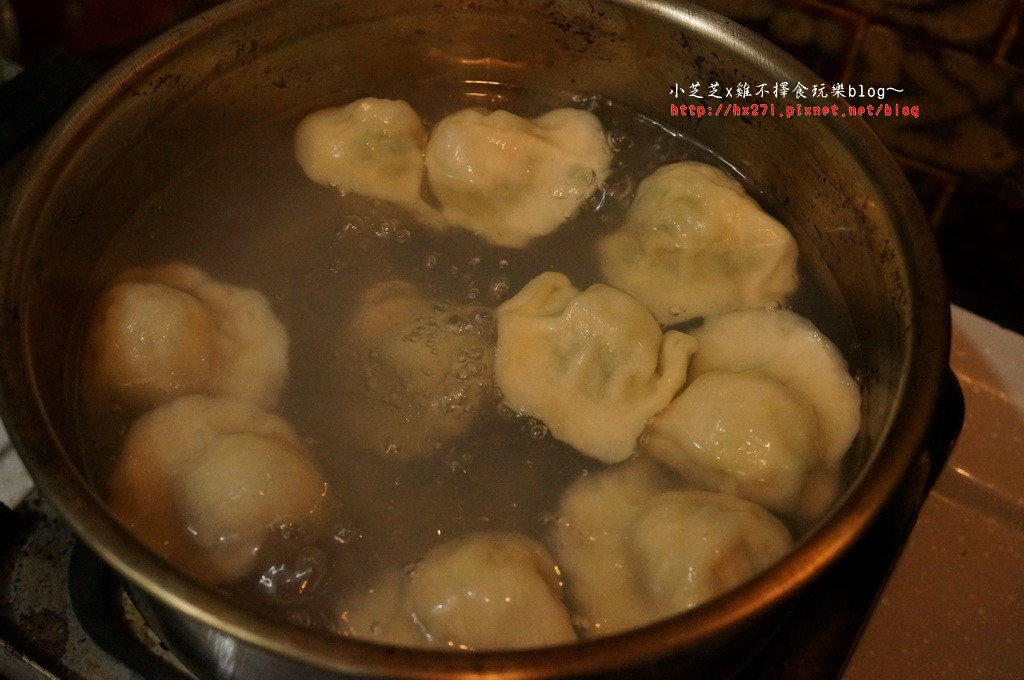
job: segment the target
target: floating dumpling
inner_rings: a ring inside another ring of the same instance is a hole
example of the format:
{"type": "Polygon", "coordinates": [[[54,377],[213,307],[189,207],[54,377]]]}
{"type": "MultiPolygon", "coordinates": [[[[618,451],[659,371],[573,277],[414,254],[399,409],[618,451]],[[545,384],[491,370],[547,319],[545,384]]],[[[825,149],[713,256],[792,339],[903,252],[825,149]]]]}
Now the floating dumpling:
{"type": "Polygon", "coordinates": [[[641,182],[622,227],[599,242],[600,266],[608,282],[640,299],[663,325],[672,325],[698,317],[725,313],[733,310],[780,305],[797,288],[797,243],[783,225],[765,213],[737,182],[713,166],[694,162],[682,162],[664,166],[641,182]]]}
{"type": "Polygon", "coordinates": [[[522,118],[506,111],[462,110],[441,120],[433,129],[426,150],[426,166],[429,185],[441,204],[444,217],[449,223],[471,230],[493,244],[509,247],[523,247],[532,239],[550,233],[576,212],[581,203],[597,189],[608,173],[611,155],[601,123],[593,114],[577,109],[563,108],[554,110],[532,120],[522,118]]]}
{"type": "Polygon", "coordinates": [[[199,393],[237,397],[267,408],[274,407],[288,374],[288,332],[274,314],[266,297],[258,291],[215,281],[199,269],[179,262],[145,268],[132,268],[119,275],[103,292],[93,313],[87,341],[85,367],[90,401],[104,400],[137,408],[146,408],[184,394],[199,393]]]}
{"type": "Polygon", "coordinates": [[[401,281],[388,281],[372,285],[366,292],[348,329],[344,345],[353,360],[349,362],[342,414],[344,428],[354,445],[398,461],[428,454],[468,428],[483,400],[493,393],[494,320],[492,311],[477,305],[458,305],[424,297],[413,284],[401,281]]]}
{"type": "Polygon", "coordinates": [[[640,440],[642,449],[705,488],[733,493],[762,504],[775,511],[808,520],[818,516],[832,499],[838,486],[839,464],[856,436],[860,423],[860,391],[839,351],[811,322],[788,310],[744,310],[709,319],[693,333],[701,345],[690,366],[690,383],[665,411],[658,415],[640,440]]]}
{"type": "Polygon", "coordinates": [[[436,213],[421,198],[421,188],[424,172],[423,156],[427,141],[427,134],[419,116],[406,102],[365,97],[342,107],[324,109],[311,113],[300,122],[295,135],[296,158],[306,175],[315,182],[336,188],[343,193],[353,192],[365,196],[393,202],[420,216],[437,221],[436,213]]]}
{"type": "Polygon", "coordinates": [[[725,494],[671,489],[670,483],[653,463],[636,458],[605,471],[581,477],[563,493],[551,538],[553,551],[563,570],[573,608],[583,617],[589,638],[607,635],[637,627],[688,610],[748,580],[786,554],[793,544],[788,529],[777,519],[757,504],[725,494]]]}
{"type": "Polygon", "coordinates": [[[639,437],[648,419],[667,405],[683,385],[687,374],[687,365],[698,344],[692,337],[674,330],[663,333],[656,320],[635,299],[609,286],[597,284],[581,292],[561,273],[547,272],[531,280],[520,292],[497,309],[498,333],[494,376],[507,406],[542,420],[553,436],[591,457],[610,463],[624,460],[634,453],[639,437]]]}
{"type": "Polygon", "coordinates": [[[347,634],[390,644],[440,647],[463,650],[486,650],[539,647],[575,642],[577,638],[569,613],[562,599],[561,577],[552,557],[542,545],[527,537],[515,533],[486,532],[471,534],[433,548],[422,560],[404,570],[394,569],[382,576],[369,590],[344,607],[341,616],[347,634]]]}
{"type": "Polygon", "coordinates": [[[189,395],[160,406],[137,419],[127,433],[121,454],[108,481],[108,501],[113,512],[140,541],[198,580],[216,584],[241,577],[251,569],[268,534],[285,522],[302,526],[322,520],[317,516],[327,497],[326,482],[292,427],[284,420],[249,403],[232,399],[189,395]]]}

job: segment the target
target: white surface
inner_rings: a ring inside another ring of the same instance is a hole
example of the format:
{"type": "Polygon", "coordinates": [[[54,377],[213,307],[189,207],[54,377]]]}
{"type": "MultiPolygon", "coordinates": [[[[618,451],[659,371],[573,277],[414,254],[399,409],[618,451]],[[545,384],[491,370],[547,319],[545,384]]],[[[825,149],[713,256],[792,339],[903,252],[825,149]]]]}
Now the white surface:
{"type": "Polygon", "coordinates": [[[33,483],[10,442],[2,423],[0,423],[0,501],[9,508],[15,506],[23,500],[33,488],[33,483]]]}
{"type": "Polygon", "coordinates": [[[951,364],[965,395],[965,424],[948,462],[921,510],[918,520],[844,675],[845,680],[976,678],[992,680],[1024,677],[1024,338],[959,308],[954,308],[951,364]]]}

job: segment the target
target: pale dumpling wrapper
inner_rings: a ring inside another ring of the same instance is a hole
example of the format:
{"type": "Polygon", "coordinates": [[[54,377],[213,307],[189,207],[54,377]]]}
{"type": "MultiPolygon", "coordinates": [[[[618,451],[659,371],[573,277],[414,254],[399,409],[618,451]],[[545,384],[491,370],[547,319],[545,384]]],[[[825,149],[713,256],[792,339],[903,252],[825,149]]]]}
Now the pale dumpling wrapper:
{"type": "Polygon", "coordinates": [[[561,578],[552,557],[540,543],[523,535],[503,532],[479,532],[444,543],[430,550],[424,558],[405,570],[395,569],[387,571],[364,593],[343,604],[341,618],[347,634],[384,643],[417,647],[438,647],[463,650],[486,650],[532,648],[575,642],[577,638],[569,613],[563,601],[561,578]]]}
{"type": "Polygon", "coordinates": [[[564,275],[547,271],[527,283],[520,292],[497,309],[498,337],[495,359],[495,379],[507,406],[541,420],[556,438],[576,448],[579,452],[607,463],[623,461],[634,453],[639,437],[648,419],[667,405],[685,383],[689,358],[696,351],[697,341],[682,332],[662,330],[651,314],[630,296],[606,285],[596,284],[581,293],[564,275]]]}
{"type": "Polygon", "coordinates": [[[756,504],[726,494],[676,489],[654,463],[636,458],[599,473],[580,477],[562,496],[551,537],[552,549],[563,571],[570,594],[571,605],[587,624],[587,637],[598,637],[632,629],[691,609],[743,583],[783,557],[793,546],[789,531],[778,519],[756,504]]]}
{"type": "Polygon", "coordinates": [[[118,461],[108,481],[108,502],[115,515],[144,544],[195,578],[208,583],[219,583],[242,577],[253,567],[260,549],[269,532],[282,523],[294,522],[300,525],[322,521],[318,516],[327,496],[327,484],[312,457],[288,422],[249,403],[233,399],[189,395],[160,406],[137,419],[128,430],[118,461]]]}
{"type": "Polygon", "coordinates": [[[255,290],[216,281],[198,268],[177,262],[144,268],[136,266],[120,274],[102,293],[93,312],[86,344],[85,372],[86,390],[91,403],[107,401],[136,408],[147,408],[184,394],[198,393],[236,397],[269,409],[275,406],[288,375],[289,333],[274,313],[266,296],[255,290]]]}
{"type": "Polygon", "coordinates": [[[797,244],[785,227],[761,209],[736,181],[714,166],[688,161],[663,166],[641,182],[621,228],[601,240],[598,247],[602,272],[609,283],[637,297],[666,327],[695,318],[739,309],[780,305],[797,289],[797,244]]]}
{"type": "Polygon", "coordinates": [[[414,284],[394,279],[373,285],[366,291],[347,330],[343,345],[351,359],[348,363],[341,417],[345,431],[355,445],[394,460],[406,460],[431,453],[467,429],[476,417],[479,407],[493,393],[494,320],[492,311],[480,305],[458,305],[424,296],[414,284]]]}
{"type": "Polygon", "coordinates": [[[309,114],[300,123],[295,132],[295,151],[297,160],[305,173],[314,182],[336,188],[343,193],[353,192],[367,197],[390,201],[429,221],[439,222],[439,215],[423,199],[421,193],[424,174],[424,156],[427,140],[427,133],[419,116],[406,101],[372,98],[364,98],[344,106],[322,109],[309,114]]]}
{"type": "Polygon", "coordinates": [[[495,245],[522,248],[533,239],[551,233],[576,212],[582,202],[595,192],[607,175],[612,155],[601,123],[593,114],[579,109],[560,108],[530,120],[505,111],[461,110],[439,121],[433,128],[426,149],[425,160],[429,185],[441,205],[444,218],[450,223],[474,232],[495,245]]]}
{"type": "MultiPolygon", "coordinates": [[[[754,501],[777,513],[791,515],[799,513],[808,483],[826,475],[816,470],[821,466],[817,416],[804,398],[775,379],[755,371],[738,373],[713,371],[699,376],[664,410],[655,417],[641,438],[641,449],[679,472],[687,479],[703,488],[729,493],[754,501]]],[[[815,494],[820,493],[816,488],[806,491],[815,494]]]]}
{"type": "Polygon", "coordinates": [[[809,321],[789,310],[743,310],[707,319],[702,327],[692,331],[701,346],[691,362],[689,384],[670,406],[655,417],[641,439],[641,449],[704,488],[737,494],[804,523],[817,518],[834,498],[840,486],[840,464],[860,429],[860,391],[837,347],[809,321]]]}
{"type": "Polygon", "coordinates": [[[831,468],[838,467],[859,431],[861,419],[861,400],[860,387],[849,371],[847,362],[837,346],[809,320],[792,311],[783,309],[750,309],[706,319],[702,326],[692,332],[700,344],[700,349],[694,356],[690,368],[690,381],[709,371],[760,371],[801,395],[816,413],[819,429],[820,459],[831,468]]]}

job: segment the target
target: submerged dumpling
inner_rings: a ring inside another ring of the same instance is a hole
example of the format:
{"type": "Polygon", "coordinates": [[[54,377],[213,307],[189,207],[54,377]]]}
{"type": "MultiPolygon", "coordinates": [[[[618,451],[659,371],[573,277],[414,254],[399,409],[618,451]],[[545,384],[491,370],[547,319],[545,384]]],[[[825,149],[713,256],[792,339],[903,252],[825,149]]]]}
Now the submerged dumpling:
{"type": "Polygon", "coordinates": [[[780,521],[755,503],[724,494],[673,489],[654,464],[637,458],[600,473],[583,476],[563,493],[551,538],[554,553],[563,570],[573,607],[587,623],[588,636],[595,637],[631,629],[688,610],[746,581],[785,555],[793,544],[788,530],[780,521]]]}
{"type": "Polygon", "coordinates": [[[367,290],[348,329],[344,345],[351,357],[342,407],[343,426],[355,445],[395,460],[404,460],[430,453],[468,428],[482,402],[493,392],[494,321],[492,311],[478,305],[458,305],[424,297],[413,284],[395,280],[375,284],[367,290]]]}
{"type": "Polygon", "coordinates": [[[663,332],[653,317],[633,297],[600,283],[581,292],[561,273],[547,272],[531,280],[520,292],[497,309],[498,333],[494,376],[506,403],[513,409],[541,419],[556,438],[575,447],[580,452],[608,463],[621,461],[632,455],[647,420],[670,402],[686,380],[688,361],[698,345],[692,337],[676,331],[663,332]]]}
{"type": "Polygon", "coordinates": [[[391,644],[473,650],[530,648],[575,642],[577,638],[569,613],[562,599],[561,576],[548,551],[536,541],[515,533],[486,532],[468,535],[434,548],[410,569],[388,571],[365,593],[344,606],[341,618],[348,634],[391,644]]]}
{"type": "Polygon", "coordinates": [[[599,245],[601,268],[609,283],[631,294],[651,310],[661,324],[671,325],[698,317],[724,313],[738,309],[779,305],[797,288],[797,244],[785,227],[766,213],[745,192],[740,184],[718,169],[702,163],[682,162],[661,167],[641,183],[621,229],[604,238],[599,245]]]}
{"type": "Polygon", "coordinates": [[[264,540],[274,528],[288,521],[301,525],[316,521],[327,494],[326,482],[292,427],[280,417],[265,412],[249,403],[232,399],[190,395],[170,402],[138,418],[129,429],[119,459],[108,481],[108,501],[113,512],[140,541],[200,581],[216,583],[238,578],[251,569],[264,540]]]}
{"type": "Polygon", "coordinates": [[[443,216],[450,223],[470,230],[498,246],[523,247],[532,239],[550,233],[576,212],[581,202],[592,194],[607,176],[611,155],[601,123],[593,114],[577,109],[555,109],[531,121],[505,111],[462,110],[441,120],[433,129],[426,150],[426,166],[430,188],[441,203],[443,216]]]}
{"type": "Polygon", "coordinates": [[[810,520],[822,512],[838,488],[839,465],[860,428],[860,391],[837,348],[809,321],[787,310],[746,310],[708,319],[694,334],[701,345],[691,364],[691,382],[666,410],[658,415],[642,438],[642,449],[705,488],[735,493],[782,513],[810,520]]]}
{"type": "Polygon", "coordinates": [[[136,267],[123,272],[105,289],[95,308],[88,333],[86,355],[86,388],[92,402],[103,400],[136,408],[146,408],[183,394],[198,393],[236,397],[269,409],[275,405],[288,373],[288,333],[274,314],[267,298],[257,291],[216,281],[197,268],[179,262],[146,268],[136,267]]]}
{"type": "Polygon", "coordinates": [[[324,109],[311,113],[300,122],[295,135],[296,158],[307,176],[317,183],[335,187],[343,193],[351,192],[396,203],[417,214],[437,221],[437,215],[421,198],[421,187],[424,174],[423,156],[427,141],[427,134],[419,116],[407,102],[373,98],[364,98],[341,107],[324,109]]]}

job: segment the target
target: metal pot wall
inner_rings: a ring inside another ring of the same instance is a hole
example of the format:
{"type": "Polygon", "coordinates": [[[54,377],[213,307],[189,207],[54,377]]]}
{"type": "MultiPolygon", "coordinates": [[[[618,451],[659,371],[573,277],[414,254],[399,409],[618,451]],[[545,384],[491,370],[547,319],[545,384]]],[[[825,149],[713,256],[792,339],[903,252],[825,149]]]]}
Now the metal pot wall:
{"type": "Polygon", "coordinates": [[[853,485],[831,512],[791,555],[756,579],[703,607],[635,632],[561,648],[520,652],[455,654],[404,650],[322,635],[266,619],[191,581],[146,550],[110,516],[83,471],[75,425],[74,346],[95,264],[121,224],[178,171],[241,128],[366,96],[399,98],[427,81],[484,82],[602,95],[672,129],[685,124],[670,114],[675,83],[816,83],[821,81],[771,45],[722,18],[688,5],[636,0],[622,2],[397,0],[362,3],[319,0],[244,0],[224,5],[172,30],[128,59],[89,91],[44,142],[9,205],[2,245],[2,407],[7,429],[39,486],[87,544],[131,583],[150,619],[175,651],[209,677],[249,677],[532,678],[615,673],[626,667],[670,668],[673,677],[728,672],[744,659],[780,609],[856,540],[894,492],[923,444],[948,361],[949,311],[936,250],[921,210],[893,160],[861,120],[850,118],[711,117],[686,125],[686,132],[730,163],[785,214],[813,271],[835,282],[863,353],[864,426],[849,467],[853,485]]]}

